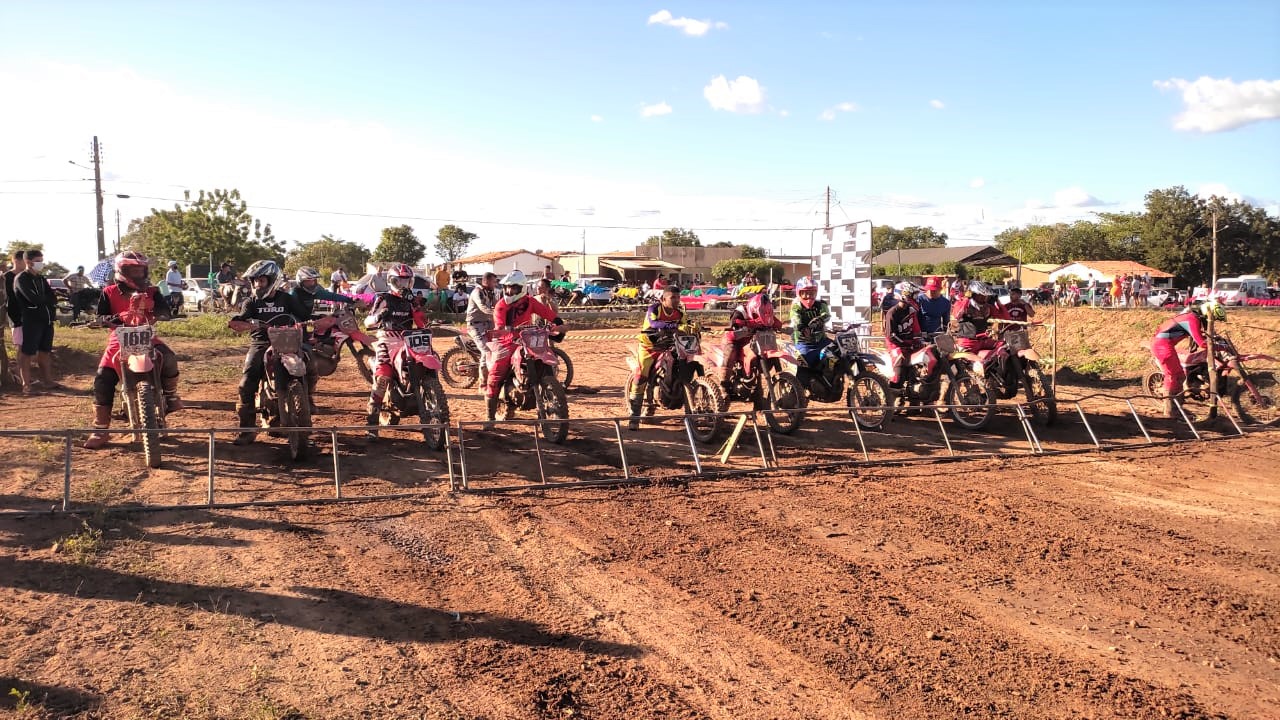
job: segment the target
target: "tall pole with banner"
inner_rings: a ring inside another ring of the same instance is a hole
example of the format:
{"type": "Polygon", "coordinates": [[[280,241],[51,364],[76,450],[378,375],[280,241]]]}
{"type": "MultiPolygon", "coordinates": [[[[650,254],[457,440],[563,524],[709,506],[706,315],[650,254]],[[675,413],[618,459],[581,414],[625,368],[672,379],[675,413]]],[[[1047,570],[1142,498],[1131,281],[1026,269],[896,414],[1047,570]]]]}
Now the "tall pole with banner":
{"type": "Polygon", "coordinates": [[[869,219],[838,226],[813,230],[822,234],[815,248],[811,233],[811,252],[816,282],[821,296],[827,300],[830,306],[833,325],[839,324],[845,327],[861,326],[863,335],[869,330],[872,308],[871,275],[871,243],[873,224],[869,219]]]}

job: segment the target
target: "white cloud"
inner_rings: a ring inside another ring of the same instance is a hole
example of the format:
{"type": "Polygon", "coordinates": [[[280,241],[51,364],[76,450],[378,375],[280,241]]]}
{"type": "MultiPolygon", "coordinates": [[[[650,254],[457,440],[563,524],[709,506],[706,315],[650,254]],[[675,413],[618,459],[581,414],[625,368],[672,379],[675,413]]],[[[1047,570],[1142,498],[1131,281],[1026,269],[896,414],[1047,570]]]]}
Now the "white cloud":
{"type": "Polygon", "coordinates": [[[713,28],[718,30],[727,29],[728,24],[722,21],[700,20],[684,17],[675,18],[668,10],[663,9],[648,18],[648,25],[659,24],[674,27],[679,29],[687,35],[701,37],[713,28]]]}
{"type": "Polygon", "coordinates": [[[666,115],[672,113],[673,109],[664,101],[656,104],[643,106],[641,110],[642,117],[650,117],[666,115]]]}
{"type": "Polygon", "coordinates": [[[590,121],[597,123],[603,122],[604,118],[600,115],[594,114],[590,116],[590,121]]]}
{"type": "Polygon", "coordinates": [[[1174,128],[1182,130],[1211,133],[1235,129],[1251,123],[1280,118],[1280,80],[1269,81],[1257,80],[1236,83],[1228,78],[1218,79],[1205,76],[1193,81],[1177,78],[1154,82],[1154,86],[1163,91],[1177,90],[1181,92],[1185,110],[1175,118],[1174,128]]]}
{"type": "Polygon", "coordinates": [[[985,186],[985,180],[980,177],[975,177],[969,182],[969,187],[974,189],[981,188],[985,186]]]}
{"type": "Polygon", "coordinates": [[[1097,198],[1089,194],[1081,188],[1077,187],[1071,187],[1054,193],[1054,199],[1053,206],[1058,207],[1090,207],[1106,204],[1097,198]]]}
{"type": "Polygon", "coordinates": [[[826,121],[833,121],[839,112],[854,112],[858,110],[858,106],[854,103],[850,102],[842,102],[833,107],[826,109],[819,115],[819,119],[826,121]]]}
{"type": "Polygon", "coordinates": [[[705,87],[703,93],[713,109],[744,113],[759,113],[765,106],[765,90],[756,79],[744,75],[730,81],[722,74],[711,79],[710,83],[705,87]]]}
{"type": "Polygon", "coordinates": [[[946,106],[942,101],[935,99],[929,101],[929,103],[932,108],[940,110],[946,106]]]}
{"type": "Polygon", "coordinates": [[[789,110],[783,109],[779,111],[779,115],[782,117],[789,117],[790,113],[789,110]]]}

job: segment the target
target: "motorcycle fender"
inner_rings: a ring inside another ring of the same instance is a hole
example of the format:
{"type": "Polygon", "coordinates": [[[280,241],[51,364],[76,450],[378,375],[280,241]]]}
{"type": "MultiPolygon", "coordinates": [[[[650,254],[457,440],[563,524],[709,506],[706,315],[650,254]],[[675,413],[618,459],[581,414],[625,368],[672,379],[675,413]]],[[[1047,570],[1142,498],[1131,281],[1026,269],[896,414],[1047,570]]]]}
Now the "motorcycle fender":
{"type": "Polygon", "coordinates": [[[303,377],[306,371],[304,359],[301,356],[293,354],[280,356],[280,361],[288,373],[296,377],[303,377]]]}
{"type": "Polygon", "coordinates": [[[422,356],[421,354],[418,358],[419,362],[429,370],[436,371],[440,370],[441,366],[441,362],[438,356],[432,355],[428,355],[422,356]]]}
{"type": "Polygon", "coordinates": [[[1038,353],[1035,349],[1029,349],[1018,352],[1018,357],[1028,361],[1039,362],[1040,358],[1038,353]]]}
{"type": "Polygon", "coordinates": [[[131,372],[140,374],[144,373],[148,373],[153,369],[153,364],[150,355],[136,355],[128,358],[127,362],[128,370],[131,372]]]}

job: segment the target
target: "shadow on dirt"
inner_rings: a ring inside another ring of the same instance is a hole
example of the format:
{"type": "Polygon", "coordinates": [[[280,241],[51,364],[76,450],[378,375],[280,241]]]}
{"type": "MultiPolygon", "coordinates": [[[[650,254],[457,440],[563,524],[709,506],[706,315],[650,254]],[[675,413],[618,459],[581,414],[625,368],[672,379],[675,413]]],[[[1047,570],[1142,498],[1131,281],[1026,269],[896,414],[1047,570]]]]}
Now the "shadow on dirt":
{"type": "Polygon", "coordinates": [[[1088,388],[1093,391],[1104,391],[1127,390],[1118,394],[1127,396],[1141,394],[1141,376],[1104,378],[1095,373],[1081,373],[1069,367],[1062,367],[1057,374],[1058,385],[1067,384],[1088,388]]]}
{"type": "Polygon", "coordinates": [[[524,646],[578,649],[587,654],[638,658],[644,650],[637,646],[599,640],[574,634],[550,632],[530,621],[481,613],[455,613],[386,599],[376,598],[334,589],[300,586],[289,589],[306,597],[297,597],[225,587],[168,581],[101,568],[44,561],[0,558],[0,583],[14,588],[92,599],[202,607],[218,613],[324,633],[373,638],[394,642],[442,642],[473,638],[486,638],[524,646]]]}
{"type": "MultiPolygon", "coordinates": [[[[0,676],[0,709],[15,711],[22,710],[27,713],[42,711],[50,713],[49,717],[70,717],[91,709],[100,702],[99,696],[73,688],[47,685],[23,680],[10,676],[0,676]]],[[[21,717],[29,717],[25,713],[21,717]]]]}

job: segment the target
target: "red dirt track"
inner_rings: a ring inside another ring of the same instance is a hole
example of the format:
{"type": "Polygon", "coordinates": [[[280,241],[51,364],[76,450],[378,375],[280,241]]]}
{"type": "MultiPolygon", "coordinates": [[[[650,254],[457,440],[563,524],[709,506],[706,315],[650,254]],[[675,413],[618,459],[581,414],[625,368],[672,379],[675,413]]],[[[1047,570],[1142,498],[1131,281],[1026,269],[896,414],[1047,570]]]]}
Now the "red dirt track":
{"type": "MultiPolygon", "coordinates": [[[[766,474],[616,489],[574,489],[494,495],[449,494],[446,463],[402,431],[374,443],[342,436],[344,491],[351,495],[416,490],[415,499],[353,504],[88,516],[101,535],[96,551],[79,558],[66,539],[85,536],[79,517],[0,517],[0,693],[26,692],[26,717],[161,718],[1262,718],[1280,717],[1280,502],[1274,432],[1203,443],[1032,458],[1018,422],[1002,415],[988,433],[971,434],[945,423],[957,451],[1011,453],[933,465],[853,465],[831,471],[788,471],[786,465],[861,458],[852,424],[831,414],[774,443],[782,469],[766,474]]],[[[103,453],[74,452],[73,499],[109,505],[199,503],[205,497],[207,436],[166,438],[164,468],[148,472],[123,438],[103,453]]],[[[330,441],[318,436],[318,457],[292,467],[279,440],[265,437],[253,448],[218,444],[218,501],[332,496],[330,441]]],[[[60,440],[0,439],[2,509],[47,509],[62,496],[60,440]]],[[[177,343],[193,408],[180,416],[182,426],[228,425],[239,350],[177,343]]],[[[575,417],[618,415],[626,341],[568,342],[584,391],[569,393],[575,417]]],[[[475,488],[539,479],[528,430],[467,431],[467,460],[475,488]]],[[[621,467],[612,425],[574,426],[569,443],[546,452],[547,479],[620,477],[621,467]]],[[[673,480],[687,477],[692,458],[681,427],[663,423],[625,434],[630,471],[673,480]]],[[[935,419],[910,417],[864,437],[873,461],[947,454],[935,419]]],[[[322,425],[361,423],[363,401],[349,363],[321,385],[322,425]]],[[[1122,403],[1098,398],[1083,406],[1102,440],[1129,443],[1142,439],[1122,403]]],[[[80,393],[42,397],[47,414],[27,426],[84,426],[89,400],[80,393]]],[[[1046,451],[1092,446],[1073,406],[1064,403],[1062,425],[1039,433],[1046,451]]],[[[1190,432],[1138,405],[1157,439],[1190,437],[1190,432]]],[[[749,426],[729,466],[759,465],[759,450],[749,426]]],[[[455,418],[480,419],[476,395],[449,391],[455,418]]],[[[90,383],[87,364],[68,380],[82,392],[90,383]]],[[[0,410],[13,418],[21,401],[6,394],[0,410]]],[[[1220,421],[1204,429],[1214,439],[1233,431],[1220,421]]],[[[1062,386],[1063,395],[1084,396],[1086,387],[1062,386]]],[[[17,696],[0,703],[16,715],[17,696]]]]}

